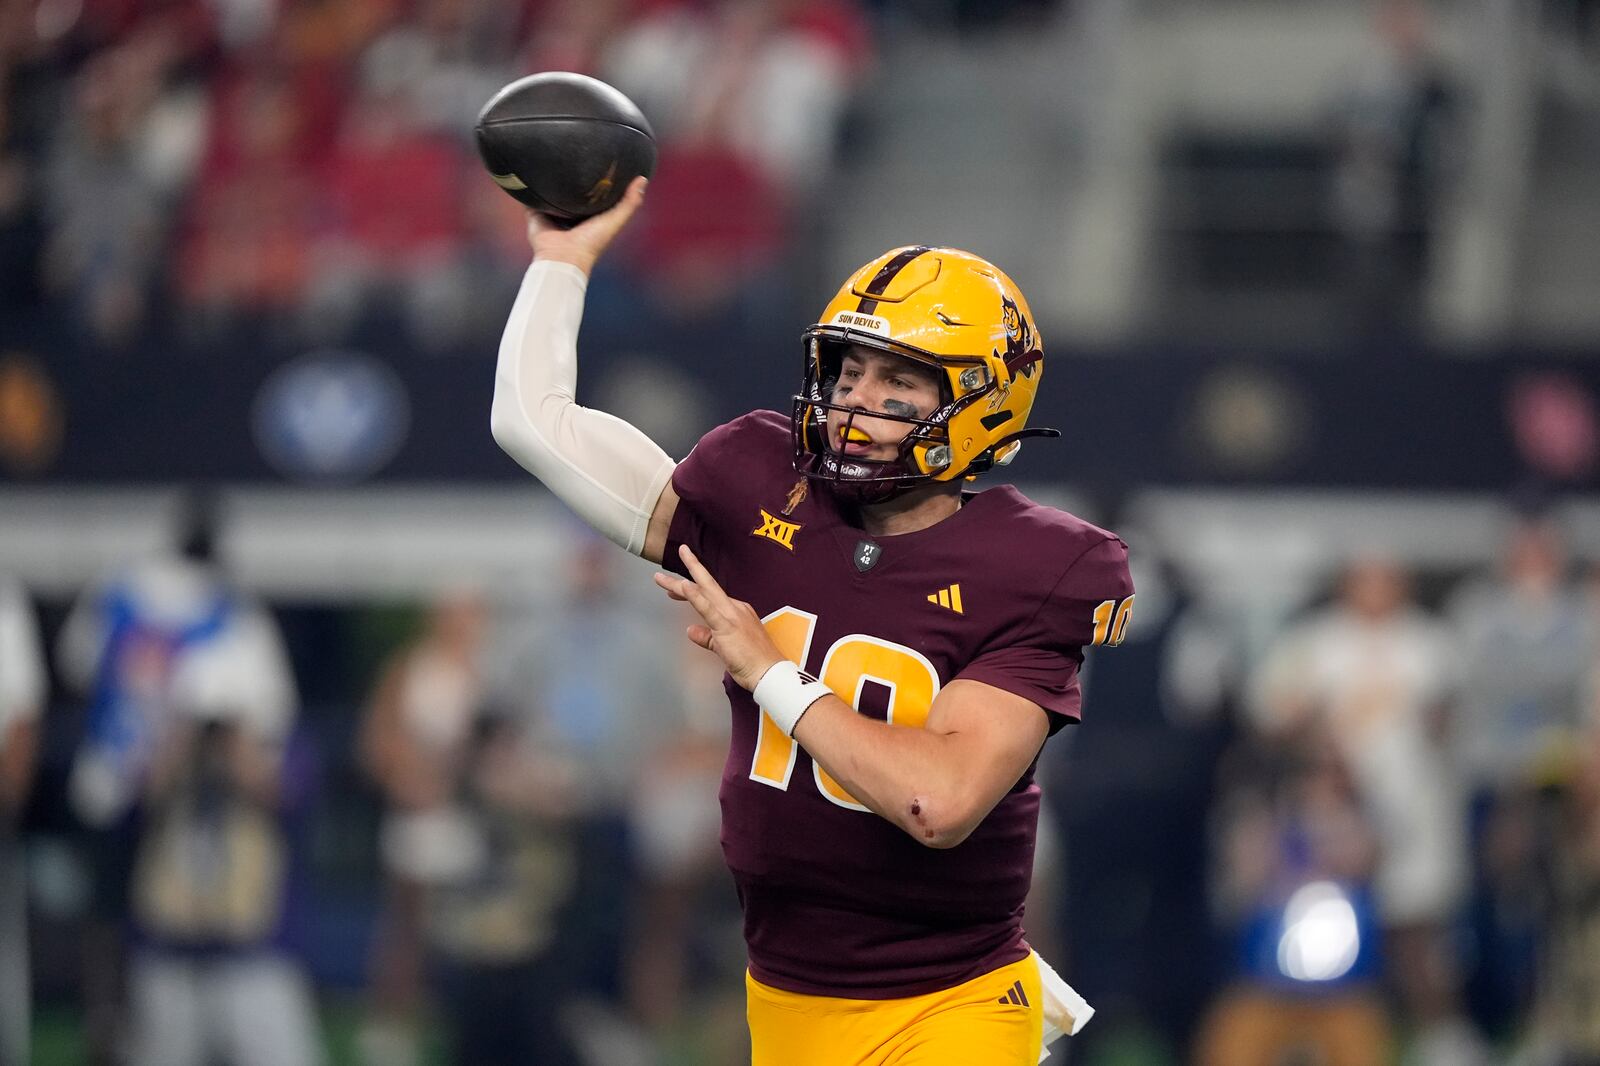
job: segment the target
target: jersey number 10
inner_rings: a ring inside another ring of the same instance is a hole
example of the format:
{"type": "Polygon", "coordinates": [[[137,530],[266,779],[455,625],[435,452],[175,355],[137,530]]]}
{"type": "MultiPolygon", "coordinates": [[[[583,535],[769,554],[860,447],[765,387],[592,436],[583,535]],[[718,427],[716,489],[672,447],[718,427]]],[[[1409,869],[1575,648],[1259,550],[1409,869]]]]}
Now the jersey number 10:
{"type": "Polygon", "coordinates": [[[1093,617],[1094,625],[1092,645],[1118,646],[1123,642],[1131,615],[1135,597],[1131,594],[1121,601],[1111,600],[1102,601],[1096,608],[1093,617]]]}
{"type": "MultiPolygon", "coordinates": [[[[849,634],[838,639],[827,651],[815,675],[835,693],[856,709],[868,680],[889,688],[888,722],[904,727],[923,728],[941,683],[931,662],[913,649],[864,634],[849,634]]],[[[750,774],[752,780],[787,791],[800,747],[763,712],[760,716],[759,729],[750,774]]],[[[783,607],[762,619],[781,654],[807,669],[818,616],[792,607],[783,607]]],[[[813,761],[814,780],[821,794],[834,804],[854,810],[868,811],[813,761]]]]}

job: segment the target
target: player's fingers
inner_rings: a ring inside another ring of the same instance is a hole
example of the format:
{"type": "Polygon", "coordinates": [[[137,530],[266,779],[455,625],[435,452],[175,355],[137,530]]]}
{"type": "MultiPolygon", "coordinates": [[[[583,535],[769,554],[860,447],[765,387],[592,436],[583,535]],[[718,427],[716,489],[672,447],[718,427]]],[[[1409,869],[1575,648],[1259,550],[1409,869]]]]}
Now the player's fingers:
{"type": "Polygon", "coordinates": [[[680,556],[695,584],[720,599],[727,600],[726,594],[718,582],[698,559],[687,544],[680,545],[680,556]]]}
{"type": "Polygon", "coordinates": [[[702,589],[690,582],[685,582],[681,589],[685,600],[697,613],[705,624],[715,629],[728,629],[727,619],[719,604],[715,601],[702,589]]]}
{"type": "Polygon", "coordinates": [[[586,220],[574,228],[575,232],[580,231],[586,236],[591,235],[596,239],[608,243],[626,225],[643,201],[648,179],[641,176],[635,178],[616,205],[586,220]]]}
{"type": "Polygon", "coordinates": [[[691,641],[700,647],[710,650],[712,641],[712,631],[709,626],[701,624],[691,624],[686,629],[686,634],[691,641]]]}
{"type": "Polygon", "coordinates": [[[639,176],[632,181],[623,196],[615,206],[602,213],[614,233],[624,227],[642,204],[648,183],[647,177],[639,176]]]}
{"type": "Polygon", "coordinates": [[[691,604],[708,622],[716,611],[717,604],[706,591],[687,578],[663,573],[659,573],[653,577],[658,586],[666,590],[671,598],[691,604]]]}

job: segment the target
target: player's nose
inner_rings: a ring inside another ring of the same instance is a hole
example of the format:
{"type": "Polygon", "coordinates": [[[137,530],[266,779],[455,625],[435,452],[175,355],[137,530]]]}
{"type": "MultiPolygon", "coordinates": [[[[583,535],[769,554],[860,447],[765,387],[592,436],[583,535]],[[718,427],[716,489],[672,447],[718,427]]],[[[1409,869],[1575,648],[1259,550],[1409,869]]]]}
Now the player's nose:
{"type": "Polygon", "coordinates": [[[883,383],[870,376],[864,376],[855,387],[852,398],[856,401],[855,406],[864,413],[870,414],[881,413],[883,409],[883,402],[889,394],[883,383]]]}

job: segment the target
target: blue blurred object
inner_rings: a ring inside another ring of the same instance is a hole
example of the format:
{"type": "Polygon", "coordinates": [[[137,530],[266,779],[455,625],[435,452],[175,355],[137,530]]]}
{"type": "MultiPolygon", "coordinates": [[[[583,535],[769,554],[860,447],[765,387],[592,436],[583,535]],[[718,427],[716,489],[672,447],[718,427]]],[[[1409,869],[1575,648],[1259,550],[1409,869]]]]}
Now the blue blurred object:
{"type": "Polygon", "coordinates": [[[1381,972],[1380,932],[1368,887],[1333,881],[1310,881],[1295,888],[1286,898],[1259,906],[1246,921],[1238,943],[1242,975],[1280,991],[1308,996],[1342,991],[1377,980],[1381,972]]]}

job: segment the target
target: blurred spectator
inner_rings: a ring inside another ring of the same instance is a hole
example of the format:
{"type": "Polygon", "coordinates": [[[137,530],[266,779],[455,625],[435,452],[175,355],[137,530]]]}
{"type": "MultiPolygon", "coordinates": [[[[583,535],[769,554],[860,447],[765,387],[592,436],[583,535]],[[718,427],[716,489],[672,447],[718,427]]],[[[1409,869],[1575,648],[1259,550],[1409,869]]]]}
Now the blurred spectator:
{"type": "Polygon", "coordinates": [[[372,953],[372,997],[378,1015],[363,1036],[364,1059],[385,1066],[419,1060],[416,1023],[424,993],[424,972],[432,973],[452,1061],[493,1066],[535,1062],[566,1066],[579,1062],[564,1028],[563,1011],[576,995],[569,965],[560,951],[561,909],[573,900],[577,846],[570,826],[580,782],[576,765],[527,734],[526,723],[486,703],[483,671],[487,621],[483,601],[474,594],[459,594],[435,604],[423,637],[394,656],[385,668],[368,711],[361,744],[367,765],[391,806],[381,834],[381,854],[389,876],[385,912],[372,953]]]}
{"type": "Polygon", "coordinates": [[[160,39],[163,48],[169,49],[173,63],[189,64],[201,60],[216,41],[216,17],[219,11],[240,5],[240,0],[93,0],[52,11],[45,4],[35,22],[39,35],[80,54],[94,53],[113,45],[139,39],[147,41],[160,39]]]}
{"type": "Polygon", "coordinates": [[[1454,726],[1457,759],[1471,791],[1475,881],[1472,911],[1476,962],[1467,986],[1474,1010],[1484,1025],[1505,1030],[1531,1005],[1544,919],[1554,875],[1561,790],[1570,782],[1589,705],[1597,636],[1597,619],[1568,578],[1565,553],[1559,530],[1547,518],[1519,518],[1506,540],[1499,573],[1467,581],[1454,599],[1453,612],[1465,674],[1454,726]]]}
{"type": "Polygon", "coordinates": [[[582,790],[578,767],[529,735],[524,721],[495,709],[480,718],[468,739],[450,813],[454,822],[453,863],[432,871],[426,913],[427,939],[436,966],[452,1061],[490,1066],[516,1066],[536,1062],[553,1066],[579,1066],[570,1012],[583,993],[583,956],[568,945],[569,928],[599,904],[580,883],[581,839],[575,835],[573,819],[582,790]]]}
{"type": "Polygon", "coordinates": [[[716,143],[753,162],[767,181],[788,192],[804,192],[829,172],[844,109],[866,60],[867,34],[859,9],[847,0],[805,4],[792,0],[718,0],[712,4],[666,3],[620,32],[605,58],[605,74],[639,105],[663,140],[682,145],[716,143]]]}
{"type": "Polygon", "coordinates": [[[152,5],[95,4],[52,21],[11,0],[5,9],[30,40],[34,25],[87,54],[70,122],[51,112],[28,126],[43,132],[51,162],[50,181],[36,181],[0,118],[0,263],[27,278],[44,239],[48,281],[73,307],[70,320],[100,343],[126,344],[161,332],[171,309],[180,330],[208,343],[231,334],[336,342],[362,326],[387,337],[397,315],[426,350],[467,345],[511,265],[485,258],[478,210],[461,183],[473,172],[464,141],[475,111],[520,67],[592,70],[638,96],[663,139],[657,187],[630,261],[650,284],[659,318],[636,331],[653,342],[674,327],[755,321],[783,289],[771,277],[785,257],[793,222],[829,171],[843,116],[869,54],[867,23],[854,0],[805,5],[792,0],[719,3],[541,0],[515,6],[470,0],[251,3],[168,0],[152,5]],[[36,186],[46,198],[44,237],[29,195],[36,186]]]}
{"type": "Polygon", "coordinates": [[[605,48],[614,36],[627,22],[634,9],[645,5],[636,0],[543,0],[534,5],[534,14],[523,53],[522,68],[531,71],[563,70],[593,75],[597,73],[605,48]]]}
{"type": "Polygon", "coordinates": [[[664,4],[621,31],[606,52],[600,75],[626,92],[649,117],[663,145],[657,178],[635,239],[635,261],[663,309],[681,319],[707,318],[724,309],[776,262],[793,218],[831,169],[844,111],[865,65],[868,47],[865,25],[856,6],[844,0],[805,5],[789,0],[721,0],[707,7],[686,3],[664,4]]]}
{"type": "Polygon", "coordinates": [[[778,191],[753,162],[725,145],[713,143],[682,145],[663,144],[657,177],[651,179],[650,210],[642,215],[630,248],[629,262],[646,286],[652,307],[661,311],[670,323],[691,326],[737,308],[749,289],[767,280],[788,239],[788,210],[778,191]]]}
{"type": "Polygon", "coordinates": [[[1441,714],[1455,680],[1444,629],[1412,604],[1408,576],[1388,560],[1368,559],[1353,564],[1344,574],[1336,603],[1287,632],[1268,653],[1252,683],[1254,725],[1270,738],[1336,753],[1349,768],[1358,799],[1378,836],[1374,889],[1393,981],[1415,1033],[1414,1058],[1427,1066],[1466,1066],[1483,1058],[1480,1042],[1463,1018],[1458,999],[1458,974],[1447,937],[1466,885],[1465,807],[1440,738],[1441,714]]]}
{"type": "MultiPolygon", "coordinates": [[[[721,662],[682,643],[677,691],[683,715],[643,769],[631,800],[628,827],[640,888],[625,961],[625,998],[631,1013],[662,1044],[698,1042],[700,1053],[694,1060],[717,1064],[748,1060],[749,1050],[742,1023],[743,997],[728,994],[745,963],[741,919],[720,851],[720,813],[717,794],[726,759],[730,724],[726,708],[703,696],[720,682],[721,662]],[[734,1033],[717,1033],[716,1017],[730,1007],[742,1018],[734,1033]],[[683,1032],[695,1021],[711,1023],[709,1035],[683,1032]]],[[[685,625],[693,620],[686,607],[680,614],[685,625]]]]}
{"type": "Polygon", "coordinates": [[[0,575],[0,841],[9,840],[29,797],[38,742],[38,719],[44,704],[46,677],[37,627],[26,594],[21,585],[0,575]]]}
{"type": "Polygon", "coordinates": [[[153,290],[160,278],[174,200],[192,175],[203,126],[203,103],[193,92],[169,90],[164,82],[174,44],[170,36],[145,34],[101,52],[86,63],[75,83],[71,113],[52,149],[47,165],[43,204],[48,231],[44,272],[49,288],[67,298],[74,319],[99,343],[119,345],[130,341],[145,323],[153,290]]]}
{"type": "Polygon", "coordinates": [[[1290,1056],[1308,1056],[1326,1066],[1373,1066],[1390,1061],[1392,1035],[1378,980],[1376,929],[1369,892],[1377,845],[1341,761],[1328,749],[1304,748],[1280,753],[1276,764],[1243,745],[1221,764],[1221,777],[1234,785],[1219,807],[1216,873],[1213,879],[1213,901],[1224,925],[1236,931],[1237,971],[1201,1027],[1194,1060],[1197,1066],[1275,1066],[1290,1056]]]}
{"type": "Polygon", "coordinates": [[[1581,1066],[1600,1062],[1600,722],[1598,718],[1587,731],[1571,792],[1564,806],[1556,864],[1547,957],[1542,961],[1537,1008],[1525,1060],[1532,1066],[1581,1066]]]}
{"type": "Polygon", "coordinates": [[[25,864],[17,827],[32,784],[38,744],[38,721],[45,697],[45,672],[36,624],[21,586],[0,576],[0,1066],[23,1066],[30,1061],[31,982],[29,970],[25,864]]]}
{"type": "Polygon", "coordinates": [[[128,989],[132,1027],[131,1066],[315,1066],[322,1058],[310,983],[289,942],[302,866],[299,826],[311,794],[311,768],[303,748],[293,745],[294,695],[276,626],[264,612],[234,608],[216,637],[186,651],[172,673],[165,720],[155,740],[138,823],[138,843],[130,887],[134,938],[128,989]]]}
{"type": "MultiPolygon", "coordinates": [[[[123,818],[139,797],[152,761],[154,746],[170,711],[172,677],[184,654],[220,638],[239,617],[251,626],[269,624],[256,606],[243,603],[223,584],[215,568],[215,517],[211,497],[195,494],[182,503],[176,549],[126,566],[82,593],[58,636],[58,664],[64,681],[89,699],[83,741],[72,770],[70,789],[75,812],[89,826],[106,827],[123,818]]],[[[290,688],[286,675],[265,679],[278,690],[290,688]]]]}
{"type": "Polygon", "coordinates": [[[311,269],[311,243],[317,202],[314,164],[320,157],[316,126],[322,85],[315,78],[297,81],[281,70],[245,71],[218,84],[209,150],[187,211],[184,236],[176,258],[176,288],[184,304],[185,324],[203,334],[263,321],[267,315],[296,311],[302,302],[311,269]]]}
{"type": "Polygon", "coordinates": [[[364,1057],[375,1065],[399,1066],[418,1061],[417,1026],[425,1000],[425,953],[426,895],[431,884],[447,880],[472,857],[462,853],[472,835],[456,805],[460,781],[480,715],[482,700],[481,657],[486,622],[484,605],[476,595],[464,593],[443,599],[432,607],[421,639],[397,652],[383,667],[365,713],[360,742],[362,763],[383,794],[388,810],[380,833],[380,855],[387,874],[383,908],[370,953],[369,989],[373,1014],[363,1034],[364,1057]]]}
{"type": "Polygon", "coordinates": [[[296,66],[335,68],[346,66],[389,25],[404,13],[405,0],[277,0],[277,21],[272,38],[273,45],[286,61],[296,66]]]}
{"type": "Polygon", "coordinates": [[[62,679],[86,698],[83,735],[68,777],[69,804],[88,831],[87,858],[93,869],[93,913],[85,938],[84,997],[93,1061],[113,1061],[122,1047],[122,931],[130,920],[129,889],[140,831],[138,809],[160,767],[170,775],[171,752],[191,750],[179,739],[197,732],[191,711],[178,707],[177,680],[193,659],[204,654],[237,667],[251,707],[291,708],[293,685],[271,616],[223,580],[214,564],[214,516],[210,498],[196,493],[185,502],[176,551],[128,565],[84,593],[67,618],[59,637],[58,658],[62,679]]]}
{"type": "Polygon", "coordinates": [[[572,767],[575,838],[579,847],[577,896],[585,902],[563,921],[563,951],[571,967],[566,980],[582,992],[608,1003],[621,1000],[624,945],[639,897],[635,855],[629,834],[632,800],[642,781],[653,772],[661,749],[683,722],[676,654],[660,637],[656,606],[626,600],[619,587],[618,563],[606,543],[584,535],[563,571],[556,603],[517,619],[497,647],[493,702],[518,728],[529,750],[572,767]]]}
{"type": "Polygon", "coordinates": [[[1506,539],[1499,573],[1466,581],[1454,599],[1451,607],[1466,674],[1454,725],[1458,758],[1468,783],[1481,794],[1513,789],[1564,774],[1586,719],[1589,687],[1599,625],[1567,573],[1567,558],[1561,535],[1552,521],[1536,517],[1517,520],[1506,539]]]}
{"type": "Polygon", "coordinates": [[[463,241],[451,268],[456,272],[456,291],[464,295],[465,301],[458,306],[465,319],[448,324],[468,349],[489,350],[499,343],[500,324],[485,309],[510,307],[528,263],[524,208],[475,168],[469,167],[457,191],[463,220],[463,241]]]}
{"type": "Polygon", "coordinates": [[[1431,52],[1426,8],[1419,0],[1380,0],[1376,7],[1372,48],[1367,62],[1350,76],[1337,98],[1333,134],[1334,167],[1331,205],[1334,222],[1343,242],[1346,310],[1359,329],[1377,333],[1416,330],[1421,282],[1425,276],[1427,241],[1446,163],[1452,92],[1431,52]]]}
{"type": "MultiPolygon", "coordinates": [[[[402,99],[414,122],[435,133],[464,143],[483,104],[515,75],[513,62],[523,5],[486,0],[420,0],[409,17],[392,25],[371,45],[361,61],[367,90],[374,94],[402,99]]],[[[581,5],[602,13],[614,5],[608,1],[581,5]]],[[[535,67],[531,69],[578,69],[564,66],[535,67]]]]}
{"type": "Polygon", "coordinates": [[[9,317],[19,315],[38,300],[37,259],[42,238],[37,215],[39,134],[26,111],[40,109],[36,98],[46,96],[43,86],[55,80],[41,68],[48,68],[44,52],[31,28],[31,5],[24,0],[0,0],[0,311],[9,317]]]}
{"type": "Polygon", "coordinates": [[[1215,945],[1205,898],[1199,891],[1207,865],[1206,831],[1225,707],[1234,686],[1220,683],[1182,707],[1170,691],[1176,679],[1194,688],[1208,676],[1197,656],[1183,648],[1197,631],[1216,642],[1231,631],[1227,622],[1193,603],[1159,554],[1159,539],[1125,514],[1112,523],[1130,544],[1130,565],[1138,592],[1135,619],[1115,654],[1088,653],[1082,674],[1086,726],[1067,730],[1045,747],[1037,771],[1043,794],[1035,870],[1024,922],[1027,939],[1047,958],[1065,958],[1076,988],[1091,989],[1096,1019],[1071,1041],[1074,1060],[1095,1061],[1135,1042],[1177,1062],[1193,1044],[1198,1020],[1214,994],[1215,945]],[[1059,925],[1065,943],[1059,957],[1046,951],[1052,924],[1059,925]],[[1057,847],[1045,837],[1052,828],[1061,833],[1057,847]]]}
{"type": "Polygon", "coordinates": [[[350,103],[327,169],[322,230],[315,248],[315,274],[309,298],[307,329],[339,341],[366,310],[406,322],[413,337],[436,345],[457,338],[470,321],[469,298],[456,258],[463,239],[461,183],[468,175],[464,154],[457,140],[422,126],[409,96],[375,86],[371,77],[350,103]]]}

